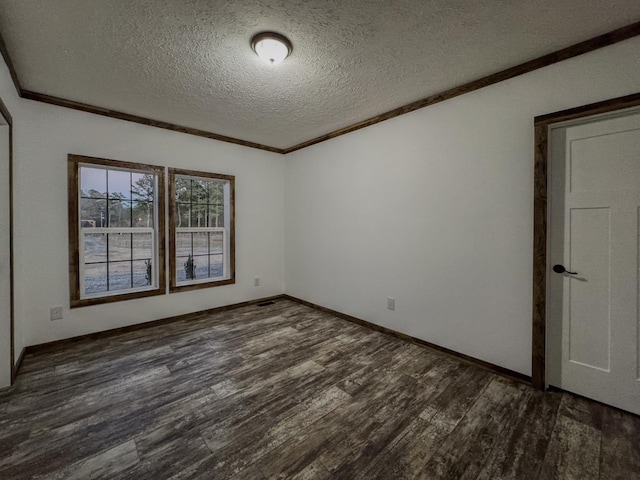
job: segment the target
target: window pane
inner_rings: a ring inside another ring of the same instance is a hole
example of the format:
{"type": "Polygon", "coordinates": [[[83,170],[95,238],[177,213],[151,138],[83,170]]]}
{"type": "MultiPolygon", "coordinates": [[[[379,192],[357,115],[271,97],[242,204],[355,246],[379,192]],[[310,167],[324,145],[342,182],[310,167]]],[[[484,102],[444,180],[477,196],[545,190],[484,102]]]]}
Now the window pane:
{"type": "Polygon", "coordinates": [[[194,279],[198,278],[197,273],[198,261],[190,257],[178,257],[176,265],[177,267],[177,280],[182,281],[194,279]],[[189,263],[190,259],[193,260],[191,264],[189,263]]]}
{"type": "Polygon", "coordinates": [[[210,274],[209,276],[213,278],[218,277],[222,277],[224,272],[223,269],[223,255],[210,255],[209,262],[210,260],[210,274]]]}
{"type": "Polygon", "coordinates": [[[193,257],[196,264],[196,279],[205,279],[209,277],[209,255],[204,255],[202,256],[195,256],[193,257]]]}
{"type": "Polygon", "coordinates": [[[133,261],[133,287],[135,288],[147,286],[152,285],[153,281],[153,266],[151,261],[133,261]]]}
{"type": "Polygon", "coordinates": [[[190,227],[190,212],[191,208],[189,203],[178,203],[176,210],[177,210],[176,227],[190,227]]]}
{"type": "Polygon", "coordinates": [[[132,236],[133,260],[150,260],[153,256],[153,250],[152,233],[133,233],[132,236]]]}
{"type": "Polygon", "coordinates": [[[85,265],[84,270],[84,285],[86,294],[92,294],[107,291],[107,268],[106,264],[91,264],[89,265],[85,265]]]}
{"type": "MultiPolygon", "coordinates": [[[[162,258],[158,259],[159,253],[164,254],[164,248],[158,253],[159,240],[164,234],[158,235],[157,224],[159,219],[164,222],[164,213],[156,210],[160,193],[164,194],[164,182],[159,182],[160,169],[143,165],[129,165],[122,162],[85,158],[69,155],[69,168],[77,167],[78,192],[70,198],[70,211],[79,213],[77,219],[70,218],[72,228],[79,227],[78,238],[70,239],[71,245],[80,243],[80,249],[75,257],[70,259],[70,266],[77,269],[80,279],[80,291],[71,291],[71,306],[83,306],[94,302],[84,302],[85,298],[101,299],[95,303],[116,301],[123,298],[118,295],[133,290],[151,290],[165,284],[165,279],[159,279],[160,266],[164,267],[162,258]]],[[[74,176],[69,176],[71,186],[74,176]]]]}
{"type": "Polygon", "coordinates": [[[203,281],[203,288],[207,286],[207,279],[219,280],[224,278],[227,256],[224,246],[229,240],[229,231],[216,232],[198,231],[208,229],[229,227],[224,223],[231,207],[226,203],[228,199],[227,192],[231,182],[227,180],[211,178],[207,173],[197,177],[175,176],[175,206],[171,213],[175,216],[172,224],[179,230],[194,229],[190,233],[174,231],[170,233],[175,244],[176,266],[172,273],[179,284],[199,283],[203,281]]]}
{"type": "Polygon", "coordinates": [[[106,200],[102,199],[90,199],[80,198],[80,214],[81,226],[82,228],[101,227],[106,226],[107,215],[106,214],[106,200]]]}
{"type": "Polygon", "coordinates": [[[224,205],[209,205],[209,227],[224,227],[224,205]]]}
{"type": "Polygon", "coordinates": [[[205,180],[192,180],[192,192],[191,197],[193,203],[206,204],[208,196],[208,182],[205,180]]]}
{"type": "Polygon", "coordinates": [[[83,197],[102,198],[106,198],[106,194],[107,190],[106,186],[107,170],[102,168],[80,167],[80,190],[81,188],[80,196],[83,197]]]}
{"type": "Polygon", "coordinates": [[[137,200],[151,202],[155,201],[155,175],[151,174],[132,173],[132,181],[131,188],[133,201],[137,200]]]}
{"type": "Polygon", "coordinates": [[[208,242],[208,232],[194,232],[193,235],[193,255],[209,255],[208,242]]]}
{"type": "Polygon", "coordinates": [[[131,200],[131,175],[129,171],[112,170],[108,170],[108,186],[109,198],[125,200],[131,200]]]}
{"type": "Polygon", "coordinates": [[[154,204],[151,202],[133,202],[132,204],[133,222],[132,227],[154,227],[154,204]]]}
{"type": "Polygon", "coordinates": [[[84,234],[84,263],[107,262],[107,238],[106,234],[84,234]]]}
{"type": "Polygon", "coordinates": [[[224,201],[224,185],[225,181],[210,181],[208,191],[209,189],[209,197],[208,204],[222,204],[224,201]]]}
{"type": "Polygon", "coordinates": [[[116,200],[110,199],[109,202],[109,220],[108,226],[113,228],[124,227],[131,227],[131,202],[117,199],[116,200]]]}
{"type": "Polygon", "coordinates": [[[121,234],[115,233],[117,234],[109,234],[109,244],[108,248],[109,256],[109,262],[127,260],[131,260],[131,234],[125,233],[121,234]]]}
{"type": "Polygon", "coordinates": [[[208,210],[208,206],[205,204],[192,204],[191,215],[191,227],[207,227],[208,210]]]}
{"type": "Polygon", "coordinates": [[[109,280],[109,291],[128,289],[132,287],[131,270],[131,261],[125,261],[123,262],[110,262],[108,266],[109,280]]]}
{"type": "Polygon", "coordinates": [[[176,176],[176,200],[179,202],[190,203],[191,187],[191,181],[183,177],[176,176]]]}
{"type": "Polygon", "coordinates": [[[177,258],[176,267],[176,278],[177,282],[181,282],[185,281],[186,277],[184,267],[183,269],[183,264],[186,260],[186,257],[179,257],[177,258]]]}
{"type": "Polygon", "coordinates": [[[215,253],[223,253],[223,238],[224,232],[209,232],[210,240],[210,253],[214,254],[215,253]]]}
{"type": "Polygon", "coordinates": [[[177,233],[176,238],[176,256],[186,256],[192,254],[191,237],[191,233],[177,233]]]}

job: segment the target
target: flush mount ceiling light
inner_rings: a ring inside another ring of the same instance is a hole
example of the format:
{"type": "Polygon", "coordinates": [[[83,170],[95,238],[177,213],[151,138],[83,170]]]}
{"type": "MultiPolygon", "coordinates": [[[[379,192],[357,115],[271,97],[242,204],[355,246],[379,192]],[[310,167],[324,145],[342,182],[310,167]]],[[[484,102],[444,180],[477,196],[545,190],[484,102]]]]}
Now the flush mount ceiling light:
{"type": "Polygon", "coordinates": [[[262,32],[257,34],[252,38],[251,43],[252,48],[261,59],[268,65],[278,65],[292,52],[292,43],[284,36],[274,32],[262,32]]]}

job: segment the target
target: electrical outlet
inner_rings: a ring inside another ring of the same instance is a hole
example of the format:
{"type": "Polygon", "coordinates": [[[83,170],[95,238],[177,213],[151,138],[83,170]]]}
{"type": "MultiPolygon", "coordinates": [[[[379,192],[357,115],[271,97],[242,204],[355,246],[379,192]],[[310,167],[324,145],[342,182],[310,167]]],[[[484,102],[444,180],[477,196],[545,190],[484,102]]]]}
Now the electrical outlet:
{"type": "Polygon", "coordinates": [[[387,297],[387,309],[391,310],[395,310],[395,298],[391,297],[387,297]]]}
{"type": "Polygon", "coordinates": [[[260,277],[254,277],[254,287],[259,287],[261,285],[261,281],[260,277]]]}
{"type": "Polygon", "coordinates": [[[51,307],[50,310],[50,320],[52,321],[59,320],[63,319],[63,307],[59,306],[60,307],[51,307]]]}

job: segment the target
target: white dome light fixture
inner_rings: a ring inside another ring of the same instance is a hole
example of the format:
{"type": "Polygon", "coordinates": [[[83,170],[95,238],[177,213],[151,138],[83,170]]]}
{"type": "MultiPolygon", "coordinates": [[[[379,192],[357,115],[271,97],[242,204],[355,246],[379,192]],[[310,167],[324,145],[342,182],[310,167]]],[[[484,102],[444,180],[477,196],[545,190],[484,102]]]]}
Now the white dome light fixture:
{"type": "Polygon", "coordinates": [[[255,35],[251,41],[251,47],[260,58],[268,65],[273,66],[280,64],[292,51],[292,46],[290,41],[284,36],[274,32],[262,32],[255,35]]]}

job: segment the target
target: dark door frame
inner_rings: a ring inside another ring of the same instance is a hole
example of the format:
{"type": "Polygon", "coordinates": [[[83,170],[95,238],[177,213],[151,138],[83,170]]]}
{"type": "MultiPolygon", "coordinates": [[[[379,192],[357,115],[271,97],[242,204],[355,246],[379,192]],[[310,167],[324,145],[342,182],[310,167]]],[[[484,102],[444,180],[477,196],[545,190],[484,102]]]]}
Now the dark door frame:
{"type": "Polygon", "coordinates": [[[12,116],[0,97],[0,114],[8,124],[9,128],[9,233],[10,237],[9,244],[9,253],[10,257],[9,261],[10,269],[10,351],[11,373],[11,383],[13,384],[17,370],[15,363],[15,337],[14,314],[14,273],[13,224],[13,123],[12,116]]]}
{"type": "Polygon", "coordinates": [[[532,385],[539,389],[544,389],[546,385],[546,322],[547,294],[546,289],[547,267],[547,211],[548,177],[547,172],[549,156],[548,147],[548,135],[550,125],[556,123],[633,107],[640,105],[640,93],[629,95],[536,117],[534,125],[535,131],[534,180],[534,228],[533,251],[532,354],[532,385]]]}

